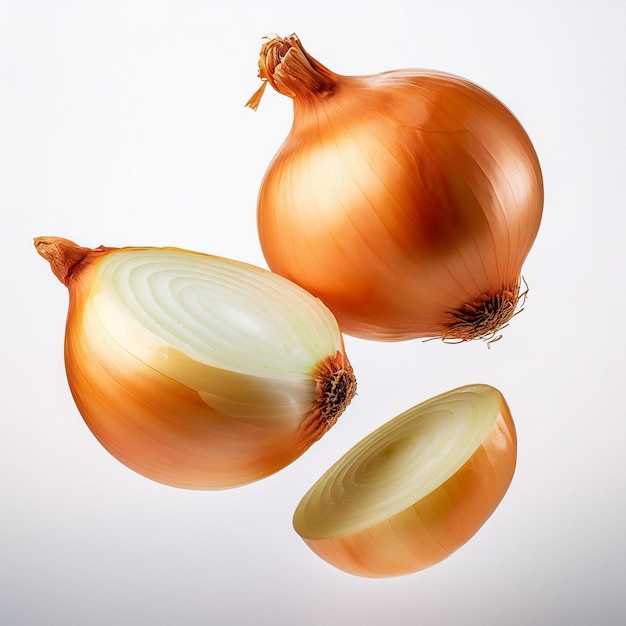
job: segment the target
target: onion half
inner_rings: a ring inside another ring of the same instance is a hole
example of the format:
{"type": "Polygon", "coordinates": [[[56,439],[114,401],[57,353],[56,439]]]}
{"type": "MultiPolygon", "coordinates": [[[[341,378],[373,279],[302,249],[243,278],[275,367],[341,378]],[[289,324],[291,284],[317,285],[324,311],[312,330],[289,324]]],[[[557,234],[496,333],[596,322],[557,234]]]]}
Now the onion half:
{"type": "Polygon", "coordinates": [[[440,562],[469,540],[493,513],[510,485],[516,465],[517,441],[515,428],[507,403],[499,391],[487,385],[477,384],[458,388],[435,397],[410,409],[383,425],[358,443],[333,465],[309,490],[296,508],[293,520],[295,530],[316,554],[340,570],[365,577],[387,577],[413,573],[440,562]]]}
{"type": "Polygon", "coordinates": [[[355,394],[356,383],[335,318],[321,302],[296,285],[268,271],[241,262],[173,248],[83,248],[63,238],[42,237],[35,240],[37,251],[50,262],[53,272],[68,287],[70,298],[65,341],[65,361],[69,385],[77,406],[89,428],[105,448],[122,463],[148,478],[173,486],[198,489],[220,489],[249,483],[278,471],[297,458],[333,425],[355,394]]]}

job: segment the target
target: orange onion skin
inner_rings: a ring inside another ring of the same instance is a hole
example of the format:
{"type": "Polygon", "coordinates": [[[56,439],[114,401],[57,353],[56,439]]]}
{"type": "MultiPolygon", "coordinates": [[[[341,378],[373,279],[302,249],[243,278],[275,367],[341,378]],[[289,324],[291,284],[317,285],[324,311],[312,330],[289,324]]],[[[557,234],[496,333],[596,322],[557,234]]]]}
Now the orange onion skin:
{"type": "MultiPolygon", "coordinates": [[[[105,449],[121,463],[147,478],[174,487],[190,489],[223,489],[241,486],[266,477],[282,469],[299,457],[335,423],[322,423],[319,404],[314,404],[308,414],[302,416],[300,427],[265,427],[245,422],[221,412],[204,402],[197,390],[179,382],[150,367],[120,345],[94,317],[85,315],[85,304],[91,296],[92,285],[99,259],[118,249],[101,247],[93,250],[75,247],[79,260],[69,273],[53,271],[68,288],[70,297],[64,345],[64,356],[68,383],[75,403],[89,429],[105,449]]],[[[352,370],[346,355],[340,351],[335,357],[334,366],[352,370]]],[[[39,238],[43,240],[65,241],[58,238],[39,238]]]]}
{"type": "Polygon", "coordinates": [[[334,312],[344,333],[368,339],[389,340],[435,337],[461,340],[492,336],[512,317],[519,300],[521,267],[536,237],[543,211],[543,183],[539,161],[528,135],[508,108],[487,91],[460,77],[428,70],[397,70],[369,76],[337,76],[306,53],[295,36],[279,41],[289,51],[271,49],[279,43],[269,41],[262,50],[260,76],[293,100],[293,126],[268,168],[259,191],[257,217],[260,242],[269,267],[315,294],[334,312]],[[483,307],[495,317],[493,321],[480,317],[483,307]],[[501,305],[506,311],[492,314],[501,305]]]}
{"type": "Polygon", "coordinates": [[[497,508],[509,487],[515,471],[517,452],[517,439],[515,427],[507,403],[502,399],[500,413],[487,437],[471,457],[458,471],[431,493],[401,512],[373,526],[348,535],[323,539],[302,539],[313,552],[335,567],[350,574],[373,578],[401,576],[421,571],[444,560],[474,536],[497,508]]]}

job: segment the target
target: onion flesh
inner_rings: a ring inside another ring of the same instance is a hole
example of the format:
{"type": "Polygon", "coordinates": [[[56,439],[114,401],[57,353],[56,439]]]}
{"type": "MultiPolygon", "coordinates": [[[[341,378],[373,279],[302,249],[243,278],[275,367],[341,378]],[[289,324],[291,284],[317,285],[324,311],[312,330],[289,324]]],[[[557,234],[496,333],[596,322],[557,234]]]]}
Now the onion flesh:
{"type": "Polygon", "coordinates": [[[408,410],[377,429],[358,443],[325,472],[304,496],[295,511],[293,522],[296,531],[316,554],[338,568],[352,574],[369,577],[397,576],[421,570],[443,560],[472,537],[496,509],[508,488],[515,470],[517,443],[515,428],[508,406],[501,393],[488,385],[477,384],[462,387],[437,396],[408,410]]]}

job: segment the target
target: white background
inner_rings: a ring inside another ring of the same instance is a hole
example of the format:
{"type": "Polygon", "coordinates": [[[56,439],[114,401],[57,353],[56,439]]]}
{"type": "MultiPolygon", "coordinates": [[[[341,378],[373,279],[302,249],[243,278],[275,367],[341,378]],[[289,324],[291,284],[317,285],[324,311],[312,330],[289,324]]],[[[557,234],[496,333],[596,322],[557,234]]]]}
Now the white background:
{"type": "Polygon", "coordinates": [[[277,2],[64,1],[0,1],[0,228],[2,318],[0,400],[0,623],[7,626],[113,625],[299,625],[623,624],[626,549],[625,372],[625,202],[626,2],[604,0],[440,1],[277,2]],[[295,32],[314,56],[338,73],[359,74],[403,67],[429,67],[463,75],[498,95],[521,120],[538,150],[545,177],[545,213],[540,233],[523,271],[531,290],[525,307],[497,344],[447,345],[437,341],[384,344],[346,338],[347,350],[359,380],[359,395],[329,434],[286,470],[257,484],[222,492],[189,492],[155,484],[120,465],[94,440],[74,406],[65,379],[62,350],[68,294],[33,248],[32,237],[57,234],[85,246],[174,245],[265,265],[256,236],[255,202],[263,172],[291,126],[291,101],[268,89],[257,113],[242,106],[257,87],[257,58],[263,34],[295,32]],[[473,539],[439,566],[397,579],[369,580],[346,575],[317,558],[291,529],[291,513],[306,490],[331,463],[366,434],[401,411],[442,391],[473,381],[499,386],[510,404],[518,427],[519,451],[517,473],[502,505],[473,539]]]}

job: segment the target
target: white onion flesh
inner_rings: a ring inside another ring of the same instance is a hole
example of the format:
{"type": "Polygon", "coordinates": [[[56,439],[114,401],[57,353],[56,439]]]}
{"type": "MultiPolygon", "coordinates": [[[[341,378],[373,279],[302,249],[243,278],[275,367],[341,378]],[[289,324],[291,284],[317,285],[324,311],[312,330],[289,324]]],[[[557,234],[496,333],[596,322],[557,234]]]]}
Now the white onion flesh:
{"type": "Polygon", "coordinates": [[[317,299],[283,279],[264,270],[251,273],[251,266],[208,256],[190,256],[185,251],[134,249],[109,255],[100,262],[92,296],[85,311],[85,324],[90,316],[108,332],[114,340],[147,365],[183,384],[199,391],[208,404],[230,415],[259,420],[264,418],[292,420],[296,426],[301,416],[309,411],[315,397],[315,385],[311,377],[311,367],[341,349],[341,339],[331,314],[326,312],[317,299]],[[258,385],[250,379],[242,385],[242,376],[258,378],[258,385]]]}

